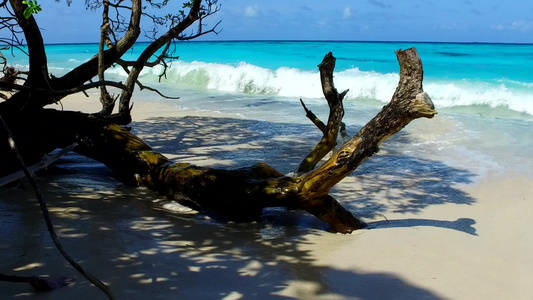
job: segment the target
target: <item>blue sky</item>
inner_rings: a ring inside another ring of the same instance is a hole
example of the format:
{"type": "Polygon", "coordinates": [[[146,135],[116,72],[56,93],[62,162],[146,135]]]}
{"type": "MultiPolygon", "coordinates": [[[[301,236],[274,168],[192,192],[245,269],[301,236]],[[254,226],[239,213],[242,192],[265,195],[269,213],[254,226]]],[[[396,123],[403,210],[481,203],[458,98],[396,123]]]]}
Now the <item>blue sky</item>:
{"type": "MultiPolygon", "coordinates": [[[[207,36],[203,40],[326,40],[403,41],[474,42],[533,43],[533,0],[486,0],[482,1],[466,0],[434,0],[426,1],[404,0],[339,0],[335,1],[291,0],[218,0],[222,6],[221,11],[207,23],[213,24],[221,18],[220,34],[207,36]]],[[[40,0],[44,10],[36,16],[46,43],[61,43],[94,42],[98,41],[101,12],[91,12],[84,9],[84,1],[75,0],[72,6],[68,7],[65,2],[46,1],[40,0]]],[[[181,1],[176,1],[175,7],[179,10],[181,1]]]]}

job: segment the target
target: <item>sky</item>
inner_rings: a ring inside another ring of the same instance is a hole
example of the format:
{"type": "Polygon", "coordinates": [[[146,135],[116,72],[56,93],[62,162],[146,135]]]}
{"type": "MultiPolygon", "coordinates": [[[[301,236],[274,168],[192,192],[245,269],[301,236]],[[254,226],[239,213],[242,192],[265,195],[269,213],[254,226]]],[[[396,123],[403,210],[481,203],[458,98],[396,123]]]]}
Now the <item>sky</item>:
{"type": "MultiPolygon", "coordinates": [[[[201,38],[205,40],[332,40],[377,41],[451,42],[533,43],[533,0],[431,0],[427,1],[403,0],[338,0],[334,1],[298,0],[218,0],[222,10],[212,17],[207,23],[213,25],[219,20],[223,21],[218,27],[221,31],[218,35],[212,34],[201,38]]],[[[57,3],[51,0],[39,0],[44,10],[35,17],[42,30],[45,43],[64,43],[97,42],[99,38],[99,29],[101,22],[101,11],[94,12],[85,10],[84,1],[77,0],[69,7],[64,0],[57,3]]],[[[181,9],[181,1],[171,1],[167,13],[173,6],[176,10],[181,9]]]]}

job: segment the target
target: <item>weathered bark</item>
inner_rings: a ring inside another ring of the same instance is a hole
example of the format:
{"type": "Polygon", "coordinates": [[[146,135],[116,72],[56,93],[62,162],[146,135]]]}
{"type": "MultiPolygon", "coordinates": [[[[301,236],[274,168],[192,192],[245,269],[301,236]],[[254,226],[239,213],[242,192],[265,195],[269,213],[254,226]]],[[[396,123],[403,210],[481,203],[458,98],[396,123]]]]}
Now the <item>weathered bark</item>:
{"type": "MultiPolygon", "coordinates": [[[[109,14],[109,0],[104,0],[102,4],[103,6],[103,10],[102,17],[103,21],[100,29],[101,31],[99,46],[98,59],[98,77],[100,81],[105,80],[105,73],[106,67],[104,57],[104,47],[109,39],[109,30],[110,26],[108,12],[109,14]]],[[[109,93],[105,85],[100,87],[100,101],[102,105],[102,108],[100,112],[101,115],[107,116],[111,115],[115,105],[115,100],[109,93]]]]}
{"type": "Polygon", "coordinates": [[[397,56],[400,66],[400,78],[398,86],[390,102],[347,143],[325,163],[317,169],[304,175],[302,179],[305,183],[302,192],[310,197],[324,197],[334,185],[352,172],[366,159],[379,150],[379,146],[383,141],[403,128],[412,120],[421,117],[432,118],[436,113],[432,101],[422,88],[423,72],[421,61],[415,47],[404,51],[400,50],[396,51],[397,56]]]}
{"type": "MultiPolygon", "coordinates": [[[[49,89],[48,72],[47,58],[41,33],[37,24],[33,16],[30,16],[27,20],[24,16],[24,12],[27,6],[18,0],[9,0],[10,4],[16,17],[17,21],[25,36],[29,57],[29,71],[27,79],[23,86],[35,88],[49,89]]],[[[6,100],[4,105],[9,105],[18,109],[21,109],[31,107],[35,101],[30,90],[23,90],[6,100]]],[[[48,102],[52,103],[56,101],[49,95],[42,95],[46,97],[48,102]]]]}
{"type": "Polygon", "coordinates": [[[201,167],[183,163],[174,164],[164,156],[155,152],[141,140],[122,127],[111,123],[102,130],[87,132],[83,139],[91,144],[82,144],[76,149],[79,153],[102,162],[112,169],[125,180],[147,186],[164,195],[200,210],[218,214],[231,220],[242,222],[258,219],[264,207],[289,207],[295,209],[304,209],[332,226],[333,231],[347,233],[365,226],[328,194],[320,198],[303,193],[305,185],[302,177],[288,177],[262,162],[251,167],[232,170],[224,170],[201,167]]]}
{"type": "MultiPolygon", "coordinates": [[[[326,133],[327,128],[325,124],[310,110],[306,107],[305,103],[300,99],[301,104],[304,109],[306,113],[306,117],[320,130],[323,134],[326,133]]],[[[341,135],[341,140],[345,142],[347,141],[348,136],[346,132],[346,126],[344,122],[340,122],[340,128],[339,132],[341,135]]]]}
{"type": "Polygon", "coordinates": [[[10,4],[17,19],[17,21],[24,33],[28,49],[29,59],[29,70],[28,83],[36,87],[45,87],[47,84],[44,77],[48,75],[47,57],[45,52],[43,39],[38,26],[33,16],[30,16],[27,20],[24,16],[24,12],[27,6],[18,0],[9,0],[10,4]]]}
{"type": "MultiPolygon", "coordinates": [[[[346,90],[340,94],[337,91],[333,82],[333,72],[336,60],[330,51],[324,58],[321,64],[319,66],[320,76],[323,92],[330,108],[330,113],[326,127],[323,131],[323,136],[319,143],[315,146],[307,156],[300,164],[298,171],[300,173],[304,173],[313,170],[318,162],[335,147],[337,138],[344,113],[342,101],[348,90],[346,90]]],[[[316,125],[321,127],[320,122],[317,122],[316,125]]],[[[316,115],[314,119],[316,120],[316,115]]]]}

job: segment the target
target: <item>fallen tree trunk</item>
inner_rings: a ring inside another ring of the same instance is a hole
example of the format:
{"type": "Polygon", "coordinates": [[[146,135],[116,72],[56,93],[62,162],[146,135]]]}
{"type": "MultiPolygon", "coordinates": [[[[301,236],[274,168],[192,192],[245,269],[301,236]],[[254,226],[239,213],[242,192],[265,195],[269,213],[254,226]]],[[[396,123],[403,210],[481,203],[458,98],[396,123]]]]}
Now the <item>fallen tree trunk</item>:
{"type": "MultiPolygon", "coordinates": [[[[286,207],[305,210],[331,225],[333,231],[347,233],[366,226],[328,194],[331,188],[350,173],[367,158],[377,152],[380,143],[393,134],[397,132],[414,119],[421,117],[431,118],[436,112],[430,99],[422,89],[422,65],[415,48],[396,52],[401,67],[399,84],[390,103],[386,106],[346,144],[323,165],[317,169],[295,177],[286,176],[268,165],[261,163],[248,168],[232,170],[223,170],[200,167],[183,163],[173,163],[163,155],[154,151],[149,145],[123,127],[82,113],[44,109],[26,119],[10,118],[10,125],[16,128],[25,122],[32,122],[46,126],[26,131],[13,130],[13,136],[25,137],[16,143],[22,148],[25,140],[27,148],[34,140],[36,134],[42,143],[53,143],[54,147],[63,147],[74,142],[78,143],[75,151],[105,164],[125,181],[146,186],[182,203],[204,211],[216,212],[232,220],[239,221],[248,221],[257,219],[265,207],[286,207]],[[55,138],[53,140],[46,138],[47,135],[55,138]]],[[[41,147],[48,148],[53,147],[48,145],[41,147]]]]}

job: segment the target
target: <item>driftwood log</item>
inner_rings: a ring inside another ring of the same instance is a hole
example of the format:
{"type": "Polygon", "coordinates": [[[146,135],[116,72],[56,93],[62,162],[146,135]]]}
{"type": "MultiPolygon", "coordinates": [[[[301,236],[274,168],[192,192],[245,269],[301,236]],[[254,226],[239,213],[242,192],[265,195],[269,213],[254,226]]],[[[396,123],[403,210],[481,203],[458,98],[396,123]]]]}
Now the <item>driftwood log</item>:
{"type": "MultiPolygon", "coordinates": [[[[236,170],[223,170],[196,166],[184,163],[174,163],[161,154],[156,152],[147,144],[124,127],[82,113],[44,109],[9,120],[20,149],[24,149],[37,140],[47,145],[49,149],[77,143],[76,152],[104,163],[126,182],[147,186],[168,197],[202,210],[216,212],[236,221],[250,221],[258,218],[265,207],[286,207],[305,210],[331,225],[332,231],[348,233],[366,226],[328,194],[331,188],[354,170],[367,158],[377,152],[381,143],[418,117],[432,118],[436,113],[432,101],[422,89],[423,69],[415,48],[404,50],[396,51],[400,67],[400,80],[390,102],[336,153],[320,167],[308,171],[293,177],[286,176],[264,163],[236,170]],[[29,123],[46,125],[28,130],[16,131],[29,123]]],[[[326,71],[321,70],[324,92],[330,104],[331,111],[324,137],[309,156],[322,158],[334,145],[342,117],[342,99],[345,93],[338,94],[333,85],[334,57],[328,53],[320,66],[330,68],[326,71]],[[320,151],[320,155],[313,154],[320,151]]],[[[315,158],[307,161],[313,165],[317,163],[315,158]]]]}

